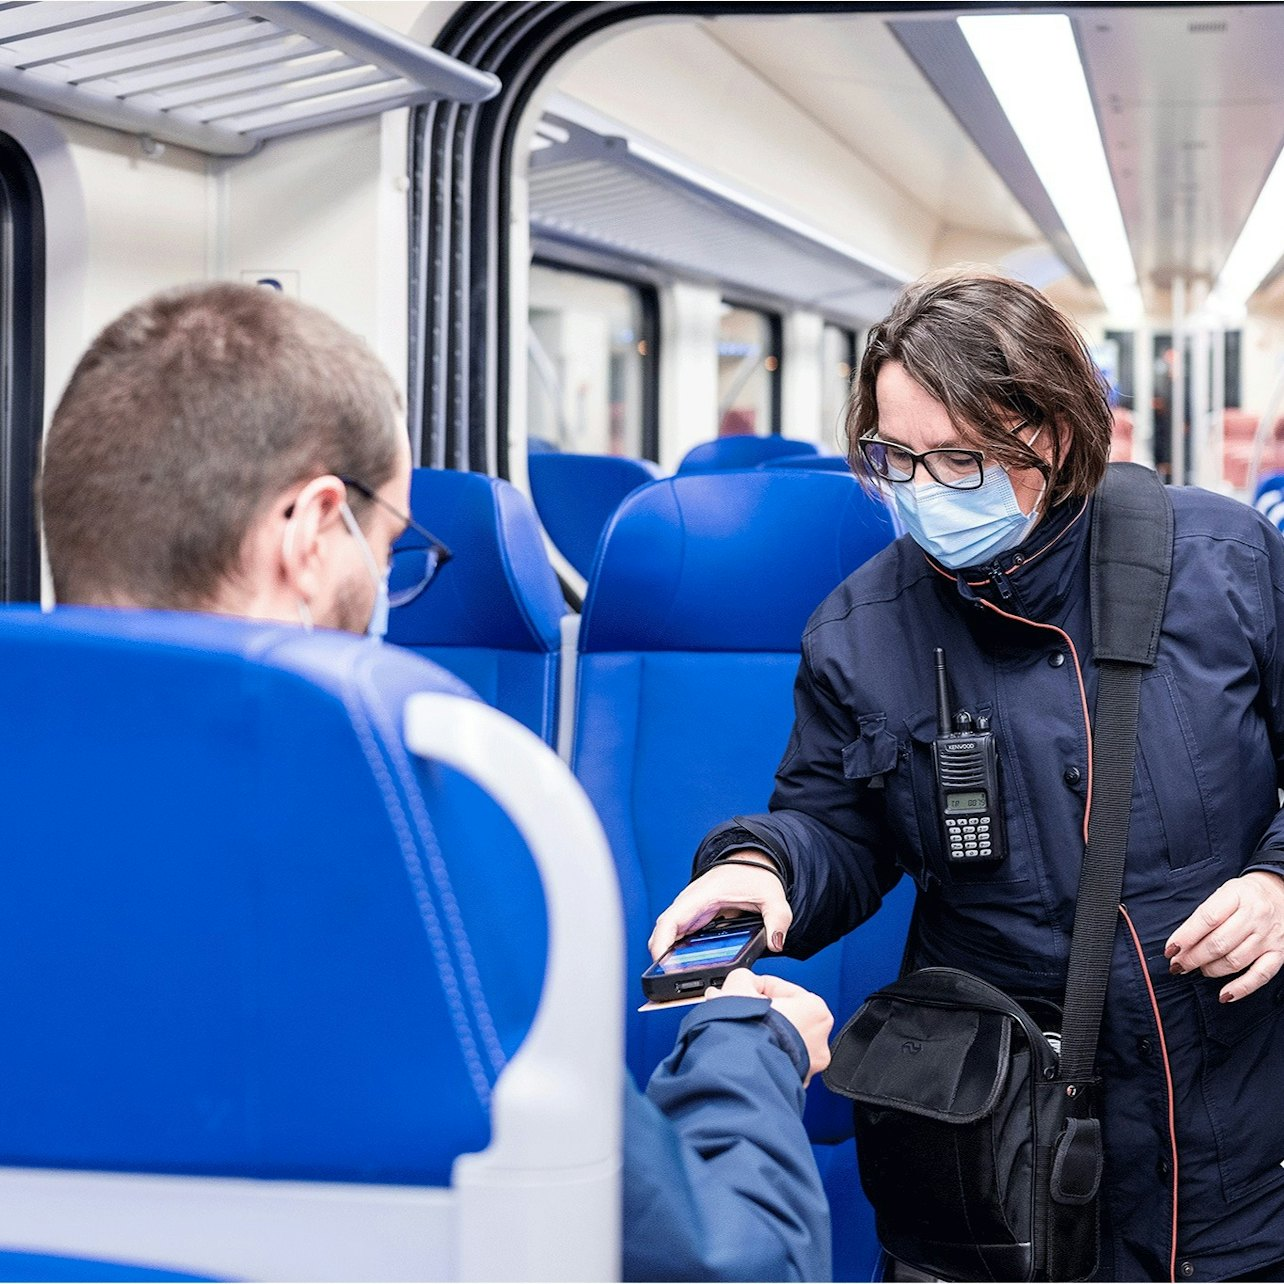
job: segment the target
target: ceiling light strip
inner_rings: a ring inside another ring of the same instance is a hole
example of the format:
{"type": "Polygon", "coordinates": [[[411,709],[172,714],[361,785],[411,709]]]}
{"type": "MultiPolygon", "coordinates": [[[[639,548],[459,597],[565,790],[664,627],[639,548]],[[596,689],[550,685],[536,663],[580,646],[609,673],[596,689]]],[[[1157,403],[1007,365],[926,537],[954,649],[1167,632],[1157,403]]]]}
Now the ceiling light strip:
{"type": "Polygon", "coordinates": [[[1281,229],[1284,225],[1284,152],[1280,153],[1218,277],[1211,301],[1216,307],[1234,312],[1242,310],[1248,299],[1279,264],[1284,245],[1281,229]]]}
{"type": "Polygon", "coordinates": [[[1135,319],[1142,309],[1137,274],[1070,20],[1063,14],[1040,15],[993,15],[960,17],[957,23],[1109,310],[1118,320],[1135,319]]]}

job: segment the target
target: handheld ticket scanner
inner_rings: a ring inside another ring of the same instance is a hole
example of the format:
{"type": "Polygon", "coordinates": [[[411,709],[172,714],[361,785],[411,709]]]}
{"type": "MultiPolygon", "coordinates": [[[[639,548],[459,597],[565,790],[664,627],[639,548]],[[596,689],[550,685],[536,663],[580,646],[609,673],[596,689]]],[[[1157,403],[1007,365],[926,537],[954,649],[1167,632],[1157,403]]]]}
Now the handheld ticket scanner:
{"type": "Polygon", "coordinates": [[[942,648],[935,648],[938,726],[938,735],[932,746],[940,818],[946,856],[951,863],[975,865],[997,864],[1007,856],[1000,797],[997,745],[987,717],[972,718],[967,712],[951,713],[945,655],[942,648]]]}

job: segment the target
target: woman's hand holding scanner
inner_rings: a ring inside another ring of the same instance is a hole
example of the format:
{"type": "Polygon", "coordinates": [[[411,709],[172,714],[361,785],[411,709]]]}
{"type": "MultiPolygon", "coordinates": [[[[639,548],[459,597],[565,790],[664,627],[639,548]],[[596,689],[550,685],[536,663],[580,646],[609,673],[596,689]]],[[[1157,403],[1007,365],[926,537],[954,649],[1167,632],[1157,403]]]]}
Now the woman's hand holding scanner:
{"type": "Polygon", "coordinates": [[[1211,978],[1241,974],[1219,992],[1222,1003],[1244,998],[1271,980],[1284,964],[1284,877],[1267,871],[1254,871],[1230,880],[1211,894],[1171,936],[1165,951],[1174,974],[1198,971],[1211,978]]]}
{"type": "Polygon", "coordinates": [[[768,858],[756,851],[739,849],[726,854],[738,863],[714,867],[688,886],[658,918],[648,944],[653,960],[659,960],[679,938],[690,934],[727,910],[741,910],[759,913],[763,919],[769,951],[780,952],[792,921],[792,913],[785,896],[783,887],[768,858]]]}
{"type": "Polygon", "coordinates": [[[803,1085],[808,1085],[812,1076],[825,1070],[830,1062],[829,1039],[833,1024],[833,1016],[824,1000],[794,983],[769,975],[756,975],[745,968],[730,973],[720,988],[710,987],[706,992],[705,998],[716,998],[722,996],[763,997],[771,999],[771,1005],[794,1026],[804,1041],[809,1059],[809,1069],[803,1085]]]}

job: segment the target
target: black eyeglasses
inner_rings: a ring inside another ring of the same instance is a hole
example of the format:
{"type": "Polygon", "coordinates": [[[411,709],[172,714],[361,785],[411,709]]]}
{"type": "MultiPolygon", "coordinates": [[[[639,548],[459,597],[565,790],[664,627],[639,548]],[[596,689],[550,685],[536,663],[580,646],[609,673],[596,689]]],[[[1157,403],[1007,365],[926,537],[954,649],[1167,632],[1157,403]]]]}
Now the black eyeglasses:
{"type": "Polygon", "coordinates": [[[403,606],[414,600],[426,589],[438,572],[453,556],[450,549],[411,517],[388,503],[367,485],[351,476],[336,474],[343,483],[388,512],[405,525],[404,533],[394,543],[389,578],[389,604],[392,608],[403,606]]]}
{"type": "MultiPolygon", "coordinates": [[[[858,447],[870,470],[879,478],[898,484],[913,480],[917,465],[921,462],[932,479],[949,488],[963,490],[978,489],[984,482],[984,457],[982,451],[962,449],[934,449],[923,452],[914,452],[898,444],[886,442],[875,436],[859,438],[858,447]]],[[[1026,425],[1024,421],[1012,427],[1013,433],[1026,425]]]]}
{"type": "MultiPolygon", "coordinates": [[[[984,480],[984,456],[982,451],[965,449],[935,449],[920,453],[871,435],[858,440],[858,448],[871,471],[879,478],[898,484],[912,481],[918,464],[922,463],[933,480],[951,489],[968,490],[980,488],[984,480]]],[[[1021,420],[1009,429],[1014,435],[1021,429],[1028,426],[1028,420],[1021,420]]]]}
{"type": "Polygon", "coordinates": [[[881,479],[894,483],[907,483],[913,479],[917,465],[921,462],[933,480],[949,488],[963,490],[979,488],[984,480],[982,451],[935,449],[919,453],[875,437],[864,437],[857,442],[862,456],[872,472],[881,479]]]}

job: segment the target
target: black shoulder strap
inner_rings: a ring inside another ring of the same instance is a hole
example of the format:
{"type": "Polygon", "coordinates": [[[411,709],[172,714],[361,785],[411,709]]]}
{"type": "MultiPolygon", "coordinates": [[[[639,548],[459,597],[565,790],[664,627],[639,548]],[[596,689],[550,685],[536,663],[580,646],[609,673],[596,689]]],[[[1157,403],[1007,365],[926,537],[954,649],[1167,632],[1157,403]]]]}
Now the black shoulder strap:
{"type": "Polygon", "coordinates": [[[1093,653],[1098,666],[1098,690],[1094,709],[1092,791],[1087,847],[1080,880],[1066,990],[1061,1049],[1061,1077],[1068,1082],[1089,1080],[1093,1073],[1122,888],[1136,750],[1140,683],[1144,669],[1154,665],[1171,571],[1173,546],[1173,511],[1167,490],[1154,472],[1135,464],[1111,464],[1095,501],[1092,521],[1090,582],[1093,653]]]}

